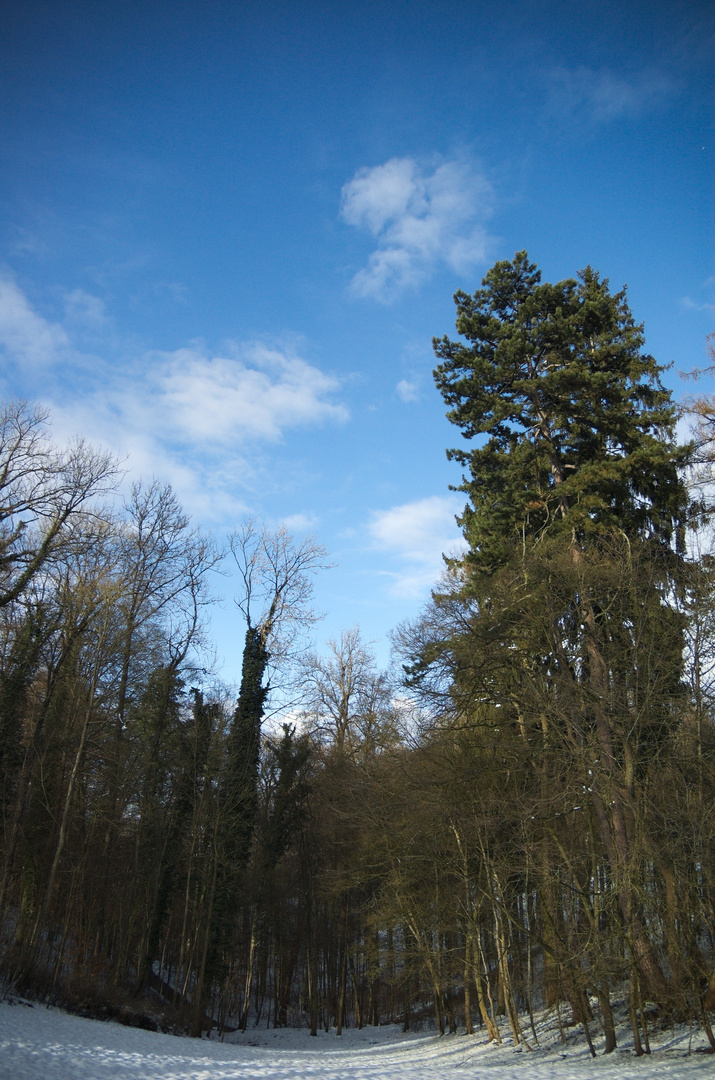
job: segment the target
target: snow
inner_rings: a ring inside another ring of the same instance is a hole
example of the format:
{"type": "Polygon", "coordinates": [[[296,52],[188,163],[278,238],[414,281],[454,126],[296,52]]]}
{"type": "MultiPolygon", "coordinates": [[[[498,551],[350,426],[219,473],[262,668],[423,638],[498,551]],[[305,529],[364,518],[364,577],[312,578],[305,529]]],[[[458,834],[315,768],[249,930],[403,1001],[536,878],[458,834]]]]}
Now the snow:
{"type": "Polygon", "coordinates": [[[508,1045],[485,1045],[484,1036],[438,1036],[434,1034],[404,1034],[395,1026],[346,1031],[339,1038],[334,1031],[311,1038],[307,1030],[256,1030],[232,1035],[230,1043],[167,1035],[73,1016],[51,1008],[18,1001],[0,1003],[0,1079],[5,1080],[248,1080],[445,1080],[593,1080],[657,1080],[695,1080],[715,1076],[715,1058],[696,1052],[707,1044],[700,1033],[683,1028],[652,1034],[653,1055],[636,1059],[625,1035],[616,1053],[591,1059],[580,1031],[563,1044],[553,1038],[553,1025],[545,1015],[539,1024],[540,1045],[531,1052],[508,1045]]]}

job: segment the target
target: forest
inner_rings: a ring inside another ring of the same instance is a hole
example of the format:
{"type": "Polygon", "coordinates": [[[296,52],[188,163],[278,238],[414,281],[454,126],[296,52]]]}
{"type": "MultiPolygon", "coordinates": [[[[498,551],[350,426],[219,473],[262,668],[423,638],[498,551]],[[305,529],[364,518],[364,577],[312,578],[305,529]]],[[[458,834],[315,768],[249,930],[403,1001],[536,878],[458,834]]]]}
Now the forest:
{"type": "Polygon", "coordinates": [[[596,1018],[608,1053],[616,1047],[615,997],[627,1001],[636,1053],[647,1053],[652,1026],[686,1019],[703,1028],[715,1051],[709,1015],[715,1008],[715,595],[710,468],[715,456],[715,403],[705,396],[676,407],[626,298],[593,269],[549,285],[523,252],[491,268],[474,294],[456,293],[457,339],[435,338],[435,382],[462,443],[447,453],[462,469],[464,556],[450,558],[420,616],[393,631],[395,670],[380,671],[357,626],[348,628],[319,655],[309,647],[312,581],[331,561],[316,539],[244,521],[223,545],[193,526],[168,484],[139,481],[120,499],[118,463],[88,444],[55,445],[47,414],[27,402],[5,402],[0,417],[0,976],[3,988],[91,1015],[117,1016],[194,1035],[258,1025],[333,1029],[396,1022],[530,1045],[536,1008],[553,1008],[563,1028],[577,1026],[594,1054],[596,1018]],[[240,686],[232,696],[212,673],[208,626],[214,576],[228,560],[239,583],[235,632],[245,638],[240,686]],[[678,441],[688,413],[690,442],[678,441]]]}

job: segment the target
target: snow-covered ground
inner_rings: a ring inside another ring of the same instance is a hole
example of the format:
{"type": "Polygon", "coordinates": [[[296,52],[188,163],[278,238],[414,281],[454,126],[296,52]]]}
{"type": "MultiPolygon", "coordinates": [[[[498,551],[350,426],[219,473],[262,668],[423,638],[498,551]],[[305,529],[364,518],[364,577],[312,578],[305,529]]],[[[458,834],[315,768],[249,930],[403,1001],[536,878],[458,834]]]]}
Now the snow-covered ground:
{"type": "Polygon", "coordinates": [[[707,1045],[700,1033],[683,1028],[651,1036],[652,1056],[636,1059],[624,1033],[621,1048],[607,1057],[590,1058],[580,1031],[563,1044],[554,1035],[553,1017],[543,1017],[538,1025],[539,1043],[531,1052],[508,1045],[486,1047],[483,1036],[437,1036],[433,1034],[402,1034],[398,1026],[345,1031],[341,1037],[332,1032],[311,1038],[307,1030],[264,1030],[232,1035],[230,1043],[178,1037],[79,1018],[42,1005],[0,1003],[0,1077],[4,1080],[234,1080],[438,1080],[605,1080],[612,1075],[620,1080],[702,1080],[715,1076],[715,1057],[696,1052],[707,1045]]]}

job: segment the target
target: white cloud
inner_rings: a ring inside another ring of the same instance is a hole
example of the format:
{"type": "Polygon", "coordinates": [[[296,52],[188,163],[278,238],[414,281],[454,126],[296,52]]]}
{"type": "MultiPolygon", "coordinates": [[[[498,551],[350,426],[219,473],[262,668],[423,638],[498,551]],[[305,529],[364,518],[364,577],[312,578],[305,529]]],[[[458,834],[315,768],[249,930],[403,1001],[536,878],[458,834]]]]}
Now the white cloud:
{"type": "Polygon", "coordinates": [[[394,158],[381,166],[359,169],[352,180],[343,186],[341,212],[344,220],[353,225],[367,227],[376,236],[391,218],[402,218],[415,198],[417,164],[413,159],[407,158],[400,159],[394,158]]]}
{"type": "Polygon", "coordinates": [[[0,347],[9,359],[23,363],[45,364],[55,362],[70,343],[65,331],[59,324],[50,322],[34,311],[24,294],[12,279],[0,276],[0,347]]]}
{"type": "Polygon", "coordinates": [[[277,349],[258,343],[239,348],[237,357],[210,356],[203,350],[193,347],[185,348],[169,354],[157,354],[158,363],[149,380],[157,389],[166,417],[165,422],[189,438],[212,443],[254,439],[278,441],[286,429],[322,424],[326,421],[345,421],[349,415],[346,408],[327,399],[338,389],[338,381],[302,359],[290,350],[277,349]]]}
{"type": "Polygon", "coordinates": [[[0,277],[0,355],[5,354],[7,391],[20,396],[38,396],[39,381],[30,370],[30,363],[43,365],[40,398],[52,410],[55,435],[61,442],[78,434],[109,449],[125,462],[132,475],[157,476],[172,483],[188,510],[208,520],[240,516],[246,509],[241,496],[266,484],[266,454],[256,452],[257,446],[278,442],[291,430],[344,422],[350,417],[347,408],[336,399],[340,381],[301,358],[293,344],[243,343],[217,354],[195,344],[179,350],[127,356],[126,344],[120,363],[115,360],[117,342],[104,333],[107,356],[82,354],[76,345],[77,334],[87,330],[106,331],[110,323],[101,300],[79,289],[67,293],[65,325],[48,321],[34,309],[20,288],[10,279],[0,277]]]}
{"type": "Polygon", "coordinates": [[[402,378],[396,387],[397,392],[402,401],[406,403],[411,403],[416,402],[419,398],[419,392],[417,384],[402,378]]]}
{"type": "MultiPolygon", "coordinates": [[[[218,443],[279,440],[287,429],[345,421],[349,415],[345,406],[330,399],[339,389],[339,381],[301,358],[291,346],[278,346],[257,342],[230,346],[229,356],[213,355],[197,344],[171,352],[153,352],[127,362],[119,373],[109,360],[81,355],[62,324],[50,322],[34,310],[25,295],[12,280],[0,277],[0,346],[10,361],[63,362],[55,373],[54,392],[63,398],[70,389],[79,412],[85,407],[106,425],[113,416],[124,425],[143,431],[161,431],[169,437],[218,443]]],[[[65,297],[67,322],[100,328],[108,322],[103,301],[77,288],[65,297]]]]}
{"type": "Polygon", "coordinates": [[[428,561],[434,558],[435,551],[439,550],[439,555],[458,540],[459,532],[454,517],[463,509],[464,499],[456,495],[432,496],[374,513],[369,527],[371,536],[382,547],[393,550],[414,561],[428,561]]]}
{"type": "Polygon", "coordinates": [[[292,533],[302,535],[313,532],[316,528],[318,524],[318,518],[313,514],[296,513],[288,516],[282,519],[281,524],[292,533]]]}
{"type": "Polygon", "coordinates": [[[364,267],[353,277],[351,288],[355,295],[388,301],[405,288],[417,286],[440,263],[457,273],[465,273],[487,258],[490,242],[484,224],[491,212],[493,190],[489,182],[476,166],[465,161],[446,161],[429,170],[423,168],[412,158],[393,158],[381,166],[360,168],[342,190],[341,216],[348,224],[368,230],[377,240],[377,247],[364,267]]]}
{"type": "Polygon", "coordinates": [[[554,111],[570,116],[584,115],[594,122],[607,123],[622,117],[634,117],[663,100],[673,90],[670,81],[658,73],[642,72],[629,78],[608,69],[594,70],[583,66],[573,69],[559,67],[548,73],[551,86],[551,106],[554,111]]]}
{"type": "Polygon", "coordinates": [[[368,527],[370,535],[376,547],[397,557],[402,565],[399,571],[389,574],[393,578],[392,591],[396,596],[419,597],[435,584],[444,569],[443,555],[464,550],[466,545],[455,522],[455,517],[464,507],[464,498],[454,494],[446,496],[432,496],[374,513],[368,527]]]}

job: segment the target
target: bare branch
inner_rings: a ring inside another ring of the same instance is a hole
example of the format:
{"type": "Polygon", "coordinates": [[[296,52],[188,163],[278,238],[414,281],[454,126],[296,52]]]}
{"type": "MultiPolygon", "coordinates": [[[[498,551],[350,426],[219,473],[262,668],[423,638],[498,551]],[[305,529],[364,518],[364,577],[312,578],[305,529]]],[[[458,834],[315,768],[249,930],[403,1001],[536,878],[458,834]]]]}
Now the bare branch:
{"type": "Polygon", "coordinates": [[[310,605],[313,592],[313,579],[320,570],[330,568],[326,550],[312,535],[296,539],[283,525],[272,531],[250,519],[229,536],[230,549],[243,587],[235,602],[248,626],[257,629],[265,645],[270,642],[272,653],[285,652],[299,633],[322,617],[310,605]]]}
{"type": "Polygon", "coordinates": [[[56,449],[49,440],[47,413],[24,402],[12,401],[0,408],[0,608],[19,597],[42,567],[62,550],[71,539],[77,522],[87,511],[89,501],[101,497],[114,487],[117,476],[117,463],[107,452],[96,450],[80,439],[66,448],[56,449]]]}

